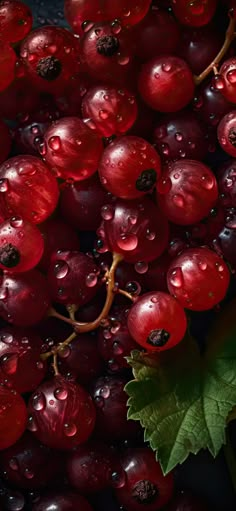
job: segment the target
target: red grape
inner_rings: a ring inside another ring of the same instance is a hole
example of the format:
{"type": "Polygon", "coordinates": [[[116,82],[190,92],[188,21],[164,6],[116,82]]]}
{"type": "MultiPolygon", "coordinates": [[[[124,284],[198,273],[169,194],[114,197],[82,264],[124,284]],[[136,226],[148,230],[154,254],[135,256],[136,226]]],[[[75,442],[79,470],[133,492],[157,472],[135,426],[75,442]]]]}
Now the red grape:
{"type": "Polygon", "coordinates": [[[185,308],[198,311],[211,309],[220,302],[224,298],[228,288],[230,278],[230,274],[227,266],[223,260],[213,251],[207,248],[201,247],[189,249],[184,251],[172,261],[167,274],[167,280],[169,291],[179,302],[185,308]]]}
{"type": "Polygon", "coordinates": [[[90,129],[82,120],[76,117],[66,117],[54,122],[47,130],[44,137],[44,144],[41,149],[41,154],[49,166],[56,170],[62,179],[71,179],[78,181],[88,178],[96,172],[98,164],[103,148],[102,141],[98,134],[90,129]]]}
{"type": "Polygon", "coordinates": [[[224,61],[219,71],[218,79],[216,83],[216,87],[220,89],[220,90],[223,95],[229,102],[236,103],[236,57],[232,57],[224,61]]]}
{"type": "Polygon", "coordinates": [[[9,272],[25,272],[35,267],[39,262],[44,250],[44,240],[38,228],[34,225],[18,216],[14,216],[0,224],[0,268],[9,272]]]}
{"type": "Polygon", "coordinates": [[[203,121],[212,126],[216,126],[224,115],[234,108],[230,102],[223,95],[221,90],[217,89],[212,82],[212,79],[206,83],[204,81],[202,85],[197,89],[196,94],[194,98],[194,110],[199,114],[203,121]]]}
{"type": "Polygon", "coordinates": [[[45,220],[54,210],[58,201],[59,191],[56,179],[45,164],[39,158],[29,155],[23,156],[16,156],[5,161],[0,167],[0,212],[7,218],[13,215],[19,215],[30,222],[38,224],[45,220]]]}
{"type": "Polygon", "coordinates": [[[194,74],[198,75],[203,72],[214,59],[223,44],[223,34],[220,33],[218,29],[212,25],[207,25],[200,28],[184,27],[181,31],[181,41],[177,51],[178,55],[187,62],[194,74]]]}
{"type": "Polygon", "coordinates": [[[74,492],[70,491],[59,491],[58,489],[41,496],[39,500],[33,505],[32,511],[53,511],[70,511],[93,511],[92,508],[86,499],[80,495],[74,492]]]}
{"type": "Polygon", "coordinates": [[[69,449],[78,445],[86,441],[92,433],[94,427],[96,414],[92,401],[88,393],[80,386],[68,380],[61,376],[55,376],[54,378],[41,384],[35,392],[31,395],[28,407],[29,415],[30,413],[28,427],[42,443],[50,447],[60,449],[69,449]]]}
{"type": "Polygon", "coordinates": [[[190,102],[194,94],[194,82],[192,73],[186,62],[178,57],[170,55],[164,55],[156,57],[144,64],[139,75],[138,84],[139,91],[143,100],[152,108],[161,112],[175,112],[180,110],[190,102]]]}
{"type": "Polygon", "coordinates": [[[33,20],[32,13],[30,9],[26,4],[19,0],[3,0],[0,5],[0,38],[6,42],[13,43],[20,41],[31,31],[33,20]]]}
{"type": "Polygon", "coordinates": [[[236,157],[236,110],[232,110],[232,111],[226,114],[221,120],[218,126],[217,133],[218,140],[223,150],[231,156],[236,157]]]}
{"type": "Polygon", "coordinates": [[[15,274],[3,274],[0,285],[0,317],[17,326],[31,326],[36,324],[43,319],[49,309],[50,303],[49,293],[47,287],[47,282],[43,275],[37,270],[34,269],[25,273],[15,274]]]}
{"type": "Polygon", "coordinates": [[[59,369],[62,374],[69,374],[76,378],[81,385],[86,385],[101,374],[103,367],[103,361],[99,352],[96,335],[84,334],[78,334],[68,346],[63,350],[59,352],[59,357],[58,361],[59,369]]]}
{"type": "Polygon", "coordinates": [[[206,25],[210,22],[215,12],[217,4],[217,0],[197,0],[193,1],[185,0],[172,0],[171,4],[174,13],[180,23],[196,27],[206,25]]]}
{"type": "Polygon", "coordinates": [[[220,196],[220,200],[224,207],[229,208],[236,208],[236,160],[233,159],[219,168],[217,177],[220,196]]]}
{"type": "Polygon", "coordinates": [[[173,297],[166,293],[155,291],[144,294],[140,297],[131,308],[128,315],[128,328],[131,335],[135,340],[139,344],[147,350],[157,351],[161,351],[172,348],[182,340],[185,334],[187,326],[187,319],[183,308],[173,297]]]}
{"type": "Polygon", "coordinates": [[[98,170],[101,182],[108,191],[115,195],[124,199],[134,199],[139,197],[152,190],[161,173],[160,157],[152,146],[142,138],[131,136],[125,136],[117,138],[105,148],[99,163],[98,170]]]}
{"type": "Polygon", "coordinates": [[[196,223],[209,214],[210,211],[215,204],[218,196],[217,182],[213,173],[206,165],[198,161],[192,160],[184,159],[174,162],[170,162],[163,173],[157,187],[157,198],[160,208],[170,221],[176,224],[185,225],[196,223]]]}
{"type": "Polygon", "coordinates": [[[35,331],[27,329],[23,329],[9,326],[1,329],[0,332],[0,382],[11,388],[14,388],[18,393],[32,392],[40,384],[44,377],[46,372],[46,363],[41,361],[40,356],[42,348],[42,341],[35,331]]]}
{"type": "Polygon", "coordinates": [[[23,433],[26,427],[27,413],[27,409],[22,397],[15,390],[11,390],[1,385],[0,386],[0,450],[6,449],[15,443],[20,437],[23,433]]]}

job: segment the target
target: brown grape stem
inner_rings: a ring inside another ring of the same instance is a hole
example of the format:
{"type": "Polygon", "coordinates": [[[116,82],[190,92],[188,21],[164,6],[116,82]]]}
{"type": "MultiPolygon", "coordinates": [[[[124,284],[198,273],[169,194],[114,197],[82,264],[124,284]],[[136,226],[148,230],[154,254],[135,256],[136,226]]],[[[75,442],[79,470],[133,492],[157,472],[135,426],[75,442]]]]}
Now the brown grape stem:
{"type": "Polygon", "coordinates": [[[53,356],[53,364],[52,364],[54,372],[54,375],[57,376],[60,374],[59,371],[57,361],[57,353],[54,353],[53,356]]]}
{"type": "Polygon", "coordinates": [[[223,45],[221,49],[218,53],[215,58],[207,68],[199,75],[194,77],[195,84],[198,86],[212,71],[215,68],[219,65],[222,59],[228,50],[232,42],[235,37],[235,21],[233,17],[230,17],[228,28],[226,32],[225,40],[223,45]]]}
{"type": "Polygon", "coordinates": [[[75,316],[75,314],[78,309],[79,308],[75,305],[69,305],[66,307],[70,318],[72,321],[76,321],[75,316]]]}
{"type": "Polygon", "coordinates": [[[119,294],[125,296],[125,297],[133,302],[135,302],[137,299],[138,298],[134,296],[128,292],[122,289],[118,289],[117,292],[119,294]]]}
{"type": "Polygon", "coordinates": [[[119,254],[113,253],[113,260],[112,264],[108,273],[107,282],[107,291],[106,300],[103,308],[101,312],[97,318],[93,322],[85,323],[81,323],[73,320],[73,319],[65,317],[53,309],[51,309],[49,313],[51,317],[52,316],[71,324],[75,331],[64,341],[59,344],[50,351],[45,353],[41,355],[41,359],[45,360],[51,356],[55,356],[67,346],[76,337],[77,333],[89,332],[94,330],[99,327],[102,323],[107,317],[111,308],[115,294],[114,290],[115,288],[115,273],[118,265],[122,261],[123,257],[119,254]]]}

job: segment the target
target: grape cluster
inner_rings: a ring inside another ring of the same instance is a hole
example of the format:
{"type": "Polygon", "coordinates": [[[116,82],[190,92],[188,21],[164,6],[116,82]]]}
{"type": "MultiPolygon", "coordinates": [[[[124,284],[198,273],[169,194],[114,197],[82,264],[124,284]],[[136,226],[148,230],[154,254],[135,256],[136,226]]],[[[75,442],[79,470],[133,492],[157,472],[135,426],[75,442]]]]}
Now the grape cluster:
{"type": "Polygon", "coordinates": [[[152,450],[144,443],[142,428],[135,422],[127,419],[127,397],[124,387],[131,377],[127,358],[133,349],[156,354],[173,348],[184,339],[192,311],[198,315],[217,306],[225,299],[236,269],[236,55],[235,51],[236,5],[235,1],[206,0],[64,0],[64,10],[69,29],[50,24],[34,28],[31,9],[22,0],[2,0],[0,4],[0,377],[0,509],[8,511],[96,511],[102,495],[112,494],[113,508],[128,511],[207,511],[207,505],[188,493],[174,494],[174,472],[164,476],[152,450]]]}

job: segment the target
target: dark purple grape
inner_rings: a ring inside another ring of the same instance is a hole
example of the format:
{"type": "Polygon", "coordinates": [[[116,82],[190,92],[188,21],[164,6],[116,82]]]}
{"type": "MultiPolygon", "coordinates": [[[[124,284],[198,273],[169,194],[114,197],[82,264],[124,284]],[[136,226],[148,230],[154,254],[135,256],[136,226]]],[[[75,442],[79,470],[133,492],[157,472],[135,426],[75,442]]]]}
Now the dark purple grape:
{"type": "Polygon", "coordinates": [[[217,176],[218,186],[219,188],[220,200],[224,207],[229,208],[236,208],[236,159],[232,159],[217,170],[217,176]]]}
{"type": "Polygon", "coordinates": [[[85,498],[75,492],[65,490],[63,491],[55,490],[41,496],[39,500],[34,504],[32,511],[93,511],[91,506],[85,498]]]}
{"type": "Polygon", "coordinates": [[[211,80],[206,83],[204,82],[197,91],[194,100],[194,108],[195,112],[199,114],[203,121],[207,124],[211,126],[217,126],[223,116],[232,110],[232,105],[222,94],[220,90],[216,88],[211,80]]]}
{"type": "Polygon", "coordinates": [[[58,218],[51,218],[42,224],[40,224],[40,230],[43,236],[44,242],[44,250],[43,255],[40,261],[39,266],[43,271],[47,270],[50,264],[52,254],[58,250],[79,250],[80,245],[78,235],[70,224],[66,223],[61,219],[57,217],[58,218]]]}
{"type": "Polygon", "coordinates": [[[97,336],[92,334],[78,334],[68,346],[63,351],[59,352],[59,356],[58,363],[60,372],[64,374],[70,374],[79,381],[82,385],[86,385],[101,374],[103,369],[103,360],[98,350],[97,336]]]}
{"type": "Polygon", "coordinates": [[[216,56],[223,43],[224,36],[213,24],[207,24],[209,25],[196,28],[194,27],[181,27],[181,35],[180,44],[177,50],[178,55],[188,63],[194,74],[198,75],[203,72],[216,56]]]}

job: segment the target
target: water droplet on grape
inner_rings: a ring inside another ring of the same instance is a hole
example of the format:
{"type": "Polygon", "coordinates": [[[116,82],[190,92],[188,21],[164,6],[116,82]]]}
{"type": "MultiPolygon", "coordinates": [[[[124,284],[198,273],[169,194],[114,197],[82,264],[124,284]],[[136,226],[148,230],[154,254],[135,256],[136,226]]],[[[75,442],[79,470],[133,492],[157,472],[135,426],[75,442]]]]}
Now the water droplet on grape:
{"type": "Polygon", "coordinates": [[[119,248],[125,251],[131,251],[136,249],[138,244],[138,239],[136,235],[131,233],[127,233],[125,234],[121,234],[118,239],[117,242],[119,248]]]}
{"type": "Polygon", "coordinates": [[[61,148],[61,140],[59,136],[52,136],[54,137],[50,137],[50,139],[48,141],[48,146],[54,151],[59,151],[61,148]]]}
{"type": "Polygon", "coordinates": [[[96,274],[94,273],[90,273],[90,274],[86,276],[86,286],[88,287],[92,287],[96,286],[98,279],[96,274]]]}
{"type": "Polygon", "coordinates": [[[99,396],[96,396],[94,399],[95,404],[98,408],[102,408],[104,405],[104,401],[103,397],[99,396]]]}
{"type": "Polygon", "coordinates": [[[114,208],[110,205],[104,205],[101,209],[101,215],[104,220],[108,220],[107,221],[112,219],[114,215],[114,208]]]}
{"type": "Polygon", "coordinates": [[[100,388],[100,392],[99,392],[101,396],[105,399],[107,399],[110,395],[110,390],[108,386],[105,386],[100,388]]]}
{"type": "Polygon", "coordinates": [[[69,345],[67,346],[65,346],[59,350],[58,354],[60,358],[66,359],[71,353],[71,349],[69,345]]]}
{"type": "Polygon", "coordinates": [[[68,395],[68,391],[66,389],[62,388],[57,388],[54,393],[54,394],[56,398],[57,399],[61,401],[63,401],[67,399],[68,395]]]}
{"type": "Polygon", "coordinates": [[[201,0],[192,0],[189,4],[189,9],[193,15],[195,15],[199,16],[204,13],[205,6],[203,5],[206,3],[201,0]]]}
{"type": "Polygon", "coordinates": [[[212,189],[214,185],[214,181],[212,177],[207,175],[203,175],[205,176],[202,176],[201,183],[203,188],[209,190],[211,190],[212,189]]]}
{"type": "Polygon", "coordinates": [[[129,63],[130,59],[131,58],[127,55],[128,56],[123,55],[125,56],[119,56],[118,59],[118,63],[123,66],[123,65],[127,65],[129,63]]]}
{"type": "Polygon", "coordinates": [[[163,71],[168,72],[170,72],[172,68],[171,64],[168,62],[164,63],[163,62],[162,67],[163,71]]]}
{"type": "Polygon", "coordinates": [[[166,194],[171,190],[172,184],[171,179],[169,177],[166,179],[162,179],[158,181],[157,185],[157,189],[158,193],[162,194],[166,194]]]}
{"type": "Polygon", "coordinates": [[[6,509],[6,511],[23,511],[23,510],[25,507],[25,501],[24,496],[20,493],[16,491],[12,491],[12,489],[4,498],[4,505],[5,503],[4,509],[6,509]]]}
{"type": "Polygon", "coordinates": [[[174,204],[179,207],[183,208],[185,204],[185,201],[182,195],[178,194],[175,194],[172,199],[174,204]]]}
{"type": "Polygon", "coordinates": [[[111,485],[114,488],[121,488],[125,485],[126,481],[126,475],[124,470],[120,469],[119,470],[119,471],[112,472],[110,479],[111,485]]]}
{"type": "Polygon", "coordinates": [[[69,267],[67,263],[63,261],[57,261],[55,264],[54,268],[54,272],[56,276],[57,279],[61,279],[65,278],[69,271],[69,267]]]}
{"type": "Polygon", "coordinates": [[[14,353],[10,354],[8,354],[3,356],[0,360],[0,364],[1,368],[5,374],[10,375],[12,375],[16,373],[18,365],[18,361],[19,359],[18,354],[14,353]]]}
{"type": "Polygon", "coordinates": [[[177,288],[181,288],[184,284],[184,282],[182,270],[180,267],[177,267],[172,270],[169,278],[170,282],[170,284],[177,288]]]}
{"type": "Polygon", "coordinates": [[[183,136],[180,132],[176,132],[175,135],[176,140],[179,142],[181,142],[183,140],[183,136]]]}
{"type": "Polygon", "coordinates": [[[146,239],[150,240],[148,241],[152,241],[154,240],[156,236],[155,232],[151,231],[148,229],[147,228],[146,235],[146,239]]]}
{"type": "Polygon", "coordinates": [[[15,471],[19,470],[19,466],[18,462],[16,458],[12,458],[9,460],[9,464],[10,470],[11,468],[14,472],[15,471]]]}
{"type": "Polygon", "coordinates": [[[11,344],[13,341],[13,335],[12,335],[8,333],[1,335],[0,338],[1,342],[4,342],[6,344],[11,344]]]}
{"type": "Polygon", "coordinates": [[[66,423],[65,425],[64,423],[64,432],[66,436],[71,437],[75,436],[77,432],[77,428],[75,424],[74,423],[68,424],[70,423],[66,423]]]}
{"type": "Polygon", "coordinates": [[[30,417],[29,415],[27,427],[29,431],[33,432],[37,431],[37,426],[35,421],[32,415],[30,417]]]}
{"type": "Polygon", "coordinates": [[[198,262],[198,265],[200,270],[204,271],[206,270],[208,266],[206,262],[201,260],[201,261],[198,262]]]}
{"type": "Polygon", "coordinates": [[[24,176],[32,176],[36,174],[36,167],[29,163],[23,163],[25,164],[18,168],[18,174],[24,176]]]}
{"type": "Polygon", "coordinates": [[[8,179],[4,178],[2,179],[0,179],[0,192],[4,192],[3,193],[8,191],[9,189],[9,183],[8,179]]]}
{"type": "Polygon", "coordinates": [[[236,82],[236,70],[232,70],[228,72],[226,76],[228,80],[231,84],[235,84],[236,82]]]}
{"type": "Polygon", "coordinates": [[[123,347],[121,345],[118,341],[114,341],[112,346],[114,355],[122,355],[123,351],[123,347]]]}
{"type": "Polygon", "coordinates": [[[213,79],[214,88],[218,90],[223,90],[225,86],[224,80],[223,79],[220,75],[216,75],[213,79]]]}
{"type": "Polygon", "coordinates": [[[27,467],[24,471],[24,475],[26,479],[33,479],[34,475],[34,473],[28,468],[27,467]]]}
{"type": "Polygon", "coordinates": [[[109,115],[108,111],[104,110],[99,110],[99,116],[102,120],[106,120],[107,119],[109,115]]]}
{"type": "Polygon", "coordinates": [[[154,296],[152,297],[151,298],[151,302],[153,303],[157,303],[158,302],[158,298],[154,296]]]}
{"type": "Polygon", "coordinates": [[[15,216],[10,219],[10,224],[13,228],[17,228],[22,227],[23,223],[23,219],[19,216],[15,216]]]}
{"type": "Polygon", "coordinates": [[[140,274],[143,274],[147,272],[148,270],[148,263],[146,262],[140,261],[135,264],[135,271],[140,274]]]}
{"type": "Polygon", "coordinates": [[[46,400],[44,395],[42,392],[38,392],[33,396],[32,400],[32,404],[33,408],[37,411],[40,411],[44,409],[46,405],[46,400]]]}

